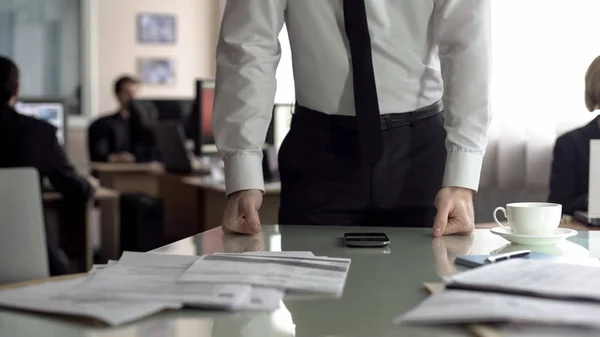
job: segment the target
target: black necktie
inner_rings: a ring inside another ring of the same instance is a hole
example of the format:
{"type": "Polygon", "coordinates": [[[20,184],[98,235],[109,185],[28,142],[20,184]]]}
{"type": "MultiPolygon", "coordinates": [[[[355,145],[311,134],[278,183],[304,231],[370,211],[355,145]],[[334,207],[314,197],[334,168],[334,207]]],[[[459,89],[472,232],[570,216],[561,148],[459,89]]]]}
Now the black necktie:
{"type": "Polygon", "coordinates": [[[371,43],[366,11],[365,0],[343,0],[344,7],[345,27],[350,47],[353,78],[354,98],[359,138],[363,157],[369,162],[374,163],[382,157],[384,147],[381,126],[380,115],[374,71],[373,67],[371,43]]]}

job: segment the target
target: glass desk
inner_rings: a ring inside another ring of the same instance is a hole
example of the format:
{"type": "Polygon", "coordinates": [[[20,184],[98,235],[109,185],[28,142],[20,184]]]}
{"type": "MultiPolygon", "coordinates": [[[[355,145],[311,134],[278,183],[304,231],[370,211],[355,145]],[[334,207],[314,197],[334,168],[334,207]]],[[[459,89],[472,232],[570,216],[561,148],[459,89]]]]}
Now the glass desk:
{"type": "MultiPolygon", "coordinates": [[[[309,250],[318,255],[352,258],[352,262],[343,297],[337,299],[327,298],[290,296],[284,300],[280,309],[272,313],[221,313],[193,310],[166,312],[123,327],[113,328],[85,325],[73,319],[65,319],[0,309],[0,336],[26,336],[153,337],[280,337],[298,336],[305,337],[363,336],[370,337],[412,336],[469,336],[468,330],[458,327],[445,327],[431,328],[396,326],[392,322],[395,317],[411,309],[427,296],[422,283],[439,281],[441,277],[458,271],[452,262],[457,254],[486,254],[492,252],[504,252],[524,247],[512,247],[503,239],[490,233],[489,229],[479,229],[469,236],[452,236],[434,240],[429,229],[379,228],[392,239],[388,249],[353,249],[343,246],[343,233],[361,231],[357,228],[296,226],[264,226],[261,234],[254,236],[224,235],[219,228],[189,238],[155,250],[154,253],[193,255],[221,252],[270,251],[294,251],[309,250]]],[[[554,247],[527,247],[533,250],[575,258],[600,257],[600,238],[600,232],[580,232],[577,236],[554,247]]],[[[364,230],[378,231],[373,228],[364,230]]]]}

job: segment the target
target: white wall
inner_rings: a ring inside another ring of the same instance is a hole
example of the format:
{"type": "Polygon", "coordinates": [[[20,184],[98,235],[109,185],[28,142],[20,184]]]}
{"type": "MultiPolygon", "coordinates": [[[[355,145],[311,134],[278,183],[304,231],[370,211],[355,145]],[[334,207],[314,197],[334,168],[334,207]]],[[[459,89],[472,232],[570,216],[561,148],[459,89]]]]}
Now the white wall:
{"type": "Polygon", "coordinates": [[[116,108],[116,103],[112,92],[113,80],[122,74],[138,75],[138,58],[143,57],[169,57],[175,61],[177,75],[176,84],[169,86],[143,86],[141,95],[148,97],[193,97],[195,80],[200,77],[213,77],[215,64],[214,60],[218,23],[220,19],[218,2],[210,0],[92,0],[93,4],[94,21],[96,26],[93,30],[97,58],[91,66],[96,68],[91,79],[93,83],[91,114],[113,112],[116,108]],[[177,43],[173,45],[139,45],[136,40],[136,17],[141,12],[171,13],[177,17],[177,43]]]}

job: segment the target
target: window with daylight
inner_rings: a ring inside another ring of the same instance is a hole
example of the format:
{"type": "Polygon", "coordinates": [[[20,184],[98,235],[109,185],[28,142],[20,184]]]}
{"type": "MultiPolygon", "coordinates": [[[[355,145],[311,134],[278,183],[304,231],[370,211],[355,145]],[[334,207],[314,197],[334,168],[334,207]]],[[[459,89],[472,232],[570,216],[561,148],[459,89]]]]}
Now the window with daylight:
{"type": "Polygon", "coordinates": [[[62,99],[68,102],[70,113],[79,114],[79,103],[81,75],[81,41],[80,37],[81,25],[80,0],[1,0],[0,5],[0,54],[10,57],[18,64],[21,70],[21,97],[33,98],[49,97],[62,99]]]}

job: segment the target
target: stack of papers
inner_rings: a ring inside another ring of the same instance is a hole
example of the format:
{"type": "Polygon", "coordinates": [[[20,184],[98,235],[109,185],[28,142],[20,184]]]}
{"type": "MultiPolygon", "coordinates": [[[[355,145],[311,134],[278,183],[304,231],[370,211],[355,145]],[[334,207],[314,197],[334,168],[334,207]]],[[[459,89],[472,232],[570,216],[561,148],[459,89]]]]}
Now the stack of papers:
{"type": "Polygon", "coordinates": [[[182,282],[196,283],[201,282],[229,282],[279,288],[296,291],[320,292],[338,295],[342,294],[350,263],[349,259],[338,259],[322,257],[281,257],[249,256],[241,254],[216,254],[201,257],[177,279],[182,282]]]}
{"type": "Polygon", "coordinates": [[[84,277],[72,280],[51,282],[29,287],[0,292],[0,306],[10,308],[57,314],[80,316],[99,320],[113,326],[120,325],[169,309],[179,309],[183,306],[179,303],[157,302],[100,301],[79,301],[55,298],[57,295],[85,282],[84,277]]]}
{"type": "Polygon", "coordinates": [[[162,302],[166,301],[194,307],[206,307],[220,309],[229,309],[238,308],[248,301],[252,290],[252,286],[229,284],[216,284],[206,283],[193,286],[176,282],[177,278],[194,262],[197,257],[191,256],[165,255],[136,253],[125,253],[120,261],[110,263],[103,268],[94,272],[82,283],[66,292],[60,294],[57,298],[83,301],[116,300],[155,302],[162,302]]]}
{"type": "Polygon", "coordinates": [[[514,334],[518,335],[517,331],[527,331],[528,326],[538,330],[542,327],[579,327],[596,330],[600,335],[600,289],[597,285],[597,281],[600,277],[600,267],[586,266],[538,260],[516,259],[486,266],[447,278],[445,290],[431,296],[410,312],[397,318],[396,322],[404,324],[438,324],[501,323],[506,322],[518,324],[519,330],[512,329],[514,334]]]}
{"type": "Polygon", "coordinates": [[[95,266],[87,277],[73,280],[53,282],[0,292],[0,306],[42,312],[82,316],[97,319],[111,325],[120,325],[168,309],[179,309],[183,306],[232,311],[273,311],[279,308],[286,291],[291,290],[298,292],[321,293],[336,295],[342,294],[350,264],[350,260],[314,256],[311,252],[272,252],[231,254],[221,253],[199,257],[125,252],[119,261],[111,261],[107,265],[95,266]]]}

